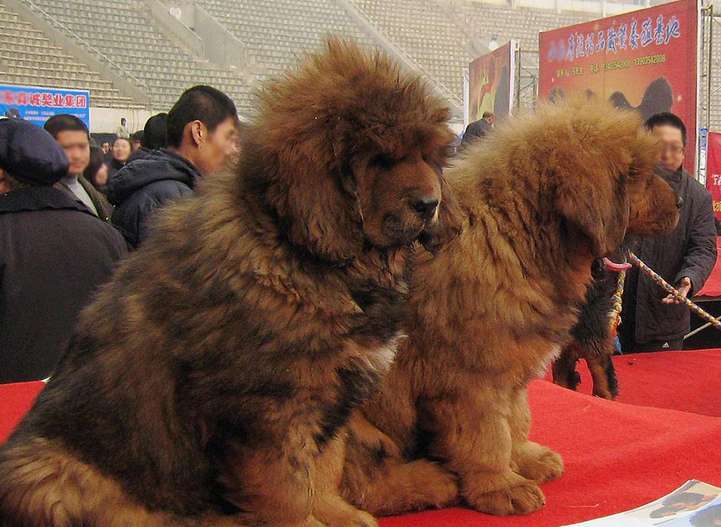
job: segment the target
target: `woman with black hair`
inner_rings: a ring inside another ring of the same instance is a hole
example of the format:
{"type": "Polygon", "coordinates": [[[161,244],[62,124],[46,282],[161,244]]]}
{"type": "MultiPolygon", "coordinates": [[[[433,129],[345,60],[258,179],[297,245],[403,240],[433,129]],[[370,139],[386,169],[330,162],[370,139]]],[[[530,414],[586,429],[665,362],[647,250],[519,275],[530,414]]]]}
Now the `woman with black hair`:
{"type": "Polygon", "coordinates": [[[104,194],[106,193],[106,188],[109,177],[108,174],[108,167],[104,160],[104,154],[101,147],[91,146],[90,151],[90,162],[83,175],[96,189],[104,194]]]}
{"type": "Polygon", "coordinates": [[[130,140],[127,138],[117,137],[113,143],[112,150],[112,158],[108,170],[108,178],[110,179],[122,168],[126,165],[132,152],[132,146],[130,140]]]}

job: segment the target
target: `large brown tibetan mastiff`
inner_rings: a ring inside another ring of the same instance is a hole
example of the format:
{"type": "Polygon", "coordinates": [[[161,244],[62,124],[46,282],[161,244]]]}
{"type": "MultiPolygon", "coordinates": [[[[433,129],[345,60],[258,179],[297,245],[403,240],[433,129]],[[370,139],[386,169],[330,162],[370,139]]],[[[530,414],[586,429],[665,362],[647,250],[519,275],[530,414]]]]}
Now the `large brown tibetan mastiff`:
{"type": "Polygon", "coordinates": [[[417,239],[433,247],[456,232],[452,202],[445,197],[441,171],[452,135],[447,127],[448,109],[417,77],[404,74],[383,54],[366,54],[351,45],[331,40],[326,50],[262,94],[259,116],[249,130],[237,171],[208,181],[196,197],[168,208],[141,249],[127,260],[83,315],[67,354],[37,402],[0,453],[0,523],[3,527],[316,526],[373,525],[375,521],[332,494],[340,474],[329,473],[327,467],[342,467],[342,446],[336,442],[351,410],[369,396],[394,359],[407,292],[406,263],[417,239]]]}
{"type": "Polygon", "coordinates": [[[425,505],[443,505],[443,497],[451,497],[449,474],[457,478],[461,500],[475,509],[494,514],[530,513],[545,503],[539,483],[561,476],[563,465],[559,454],[528,440],[530,421],[526,392],[528,381],[541,372],[566,342],[591,279],[592,262],[619,247],[626,233],[653,234],[674,226],[677,220],[676,198],[669,185],[653,173],[660,151],[651,137],[641,130],[638,116],[603,105],[591,106],[578,101],[546,106],[534,115],[516,120],[471,148],[446,177],[466,214],[463,232],[435,255],[421,253],[415,263],[410,299],[412,318],[408,329],[409,339],[400,348],[380,393],[364,406],[350,427],[343,493],[360,507],[375,513],[395,513],[425,505]]]}

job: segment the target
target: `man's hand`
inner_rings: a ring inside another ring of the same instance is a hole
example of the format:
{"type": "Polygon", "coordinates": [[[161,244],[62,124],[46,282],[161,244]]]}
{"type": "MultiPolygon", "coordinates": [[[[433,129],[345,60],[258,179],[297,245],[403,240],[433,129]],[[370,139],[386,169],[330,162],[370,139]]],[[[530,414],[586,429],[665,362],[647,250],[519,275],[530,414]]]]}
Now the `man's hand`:
{"type": "MultiPolygon", "coordinates": [[[[682,296],[686,298],[692,286],[690,278],[684,276],[679,282],[676,287],[682,296]]],[[[670,294],[662,299],[662,303],[667,304],[681,304],[682,302],[672,295],[670,294]]]]}

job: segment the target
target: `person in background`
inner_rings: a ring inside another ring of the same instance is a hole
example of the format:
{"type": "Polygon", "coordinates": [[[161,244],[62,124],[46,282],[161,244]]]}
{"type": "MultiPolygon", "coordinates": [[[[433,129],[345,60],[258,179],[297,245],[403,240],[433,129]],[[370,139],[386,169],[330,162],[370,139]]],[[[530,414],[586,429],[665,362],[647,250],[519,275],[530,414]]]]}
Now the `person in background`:
{"type": "Polygon", "coordinates": [[[133,133],[130,138],[131,146],[131,154],[136,152],[140,148],[142,143],[143,131],[141,130],[133,133]]]}
{"type": "Polygon", "coordinates": [[[68,160],[62,149],[46,131],[27,122],[2,119],[0,123],[0,383],[36,380],[48,377],[62,354],[74,328],[78,314],[90,300],[96,288],[109,278],[116,262],[127,253],[127,246],[121,235],[109,224],[100,220],[70,194],[53,186],[68,173],[68,160]]]}
{"type": "Polygon", "coordinates": [[[127,128],[127,123],[125,118],[123,117],[120,122],[120,126],[116,128],[115,133],[116,137],[120,138],[129,139],[130,137],[130,133],[127,128]]]}
{"type": "MultiPolygon", "coordinates": [[[[679,197],[679,223],[671,233],[653,238],[640,238],[632,247],[636,255],[667,281],[676,287],[683,296],[690,297],[701,289],[713,268],[717,257],[716,236],[711,196],[704,187],[683,170],[687,134],[685,125],[679,117],[667,112],[651,116],[646,123],[646,128],[664,145],[658,173],[664,177],[679,197]]],[[[627,272],[623,296],[622,319],[619,329],[619,337],[623,353],[683,349],[683,336],[690,330],[690,313],[688,307],[671,296],[635,267],[627,272]]]]}
{"type": "Polygon", "coordinates": [[[145,157],[136,160],[129,164],[110,180],[108,186],[108,197],[116,206],[112,220],[125,236],[131,246],[138,247],[148,234],[148,221],[157,209],[173,200],[193,194],[198,180],[224,168],[230,156],[234,155],[237,145],[236,137],[238,124],[237,111],[231,99],[220,91],[208,86],[196,86],[184,92],[167,115],[167,132],[168,148],[152,151],[145,157]]]}
{"type": "Polygon", "coordinates": [[[721,236],[721,220],[720,220],[717,218],[715,218],[715,225],[717,236],[721,236]]]}
{"type": "Polygon", "coordinates": [[[112,158],[108,167],[108,175],[109,179],[112,179],[116,173],[126,165],[132,152],[131,140],[119,137],[113,142],[112,151],[112,158]]]}
{"type": "Polygon", "coordinates": [[[137,159],[147,157],[152,151],[167,147],[167,113],[160,113],[151,117],[146,121],[140,148],[136,151],[132,153],[128,161],[129,163],[137,159]]]}
{"type": "Polygon", "coordinates": [[[103,153],[101,148],[96,146],[91,146],[90,151],[90,162],[83,175],[97,190],[104,194],[105,194],[108,180],[108,167],[105,162],[103,153]]]}
{"type": "Polygon", "coordinates": [[[467,127],[462,140],[462,145],[465,146],[479,139],[484,137],[492,130],[495,125],[495,115],[490,112],[484,112],[482,117],[480,120],[470,123],[467,127]]]}
{"type": "Polygon", "coordinates": [[[71,194],[86,206],[90,212],[96,215],[105,221],[109,221],[112,212],[112,208],[105,198],[83,175],[90,162],[90,137],[86,125],[77,117],[65,114],[54,116],[47,120],[44,126],[45,130],[51,134],[63,149],[69,161],[68,174],[57,183],[58,188],[71,194]]]}
{"type": "Polygon", "coordinates": [[[101,146],[101,150],[102,150],[104,156],[109,155],[110,155],[111,151],[111,146],[109,142],[103,142],[101,146]]]}

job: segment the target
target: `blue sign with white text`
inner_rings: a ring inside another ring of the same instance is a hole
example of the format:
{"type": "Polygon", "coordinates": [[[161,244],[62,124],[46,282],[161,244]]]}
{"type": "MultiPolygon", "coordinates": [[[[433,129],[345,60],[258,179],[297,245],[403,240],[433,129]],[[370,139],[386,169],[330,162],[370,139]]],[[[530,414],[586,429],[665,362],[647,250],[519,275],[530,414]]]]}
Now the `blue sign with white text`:
{"type": "Polygon", "coordinates": [[[90,92],[86,90],[51,88],[0,84],[0,116],[25,120],[42,127],[47,119],[58,114],[69,114],[80,118],[90,130],[90,92]]]}

